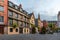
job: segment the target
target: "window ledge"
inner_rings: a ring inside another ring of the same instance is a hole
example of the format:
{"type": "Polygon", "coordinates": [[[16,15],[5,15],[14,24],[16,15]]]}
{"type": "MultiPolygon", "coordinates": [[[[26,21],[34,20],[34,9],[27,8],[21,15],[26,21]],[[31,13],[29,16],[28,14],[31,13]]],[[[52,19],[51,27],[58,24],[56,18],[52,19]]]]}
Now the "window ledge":
{"type": "Polygon", "coordinates": [[[4,24],[4,22],[0,22],[0,24],[4,24]]]}

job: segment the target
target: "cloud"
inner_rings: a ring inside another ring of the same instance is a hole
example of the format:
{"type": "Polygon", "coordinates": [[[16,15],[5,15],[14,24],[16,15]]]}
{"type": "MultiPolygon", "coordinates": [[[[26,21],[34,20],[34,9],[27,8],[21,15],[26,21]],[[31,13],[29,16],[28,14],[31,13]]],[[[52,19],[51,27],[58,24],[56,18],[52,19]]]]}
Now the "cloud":
{"type": "Polygon", "coordinates": [[[44,19],[48,20],[48,19],[51,20],[57,20],[57,16],[59,9],[60,11],[60,5],[59,7],[60,3],[60,0],[9,0],[11,1],[18,5],[21,3],[23,7],[23,9],[29,12],[29,13],[33,11],[34,11],[34,12],[36,19],[39,12],[41,15],[41,19],[44,20],[44,19]],[[46,18],[44,18],[44,17],[45,17],[46,18]]]}

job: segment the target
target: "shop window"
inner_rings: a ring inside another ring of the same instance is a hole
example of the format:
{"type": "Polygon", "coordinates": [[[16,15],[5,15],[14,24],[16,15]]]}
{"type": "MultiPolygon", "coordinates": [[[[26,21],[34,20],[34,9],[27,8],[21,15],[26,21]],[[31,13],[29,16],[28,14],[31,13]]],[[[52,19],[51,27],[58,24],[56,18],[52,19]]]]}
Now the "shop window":
{"type": "Polygon", "coordinates": [[[13,32],[13,28],[10,28],[10,32],[13,32]]]}
{"type": "Polygon", "coordinates": [[[18,29],[16,29],[16,32],[18,32],[18,29]]]}

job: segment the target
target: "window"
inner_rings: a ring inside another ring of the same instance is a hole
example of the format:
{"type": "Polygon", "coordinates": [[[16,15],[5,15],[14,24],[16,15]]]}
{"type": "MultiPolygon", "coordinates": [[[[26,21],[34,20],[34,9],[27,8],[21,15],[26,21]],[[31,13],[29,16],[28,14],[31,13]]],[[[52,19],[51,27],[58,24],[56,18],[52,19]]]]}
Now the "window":
{"type": "Polygon", "coordinates": [[[13,28],[10,28],[10,32],[13,32],[13,28]]]}
{"type": "Polygon", "coordinates": [[[19,33],[23,33],[23,28],[19,28],[19,33]]]}
{"type": "Polygon", "coordinates": [[[20,15],[20,19],[23,19],[23,15],[20,15]]]}
{"type": "Polygon", "coordinates": [[[27,27],[29,27],[29,24],[27,22],[27,27]]]}
{"type": "Polygon", "coordinates": [[[4,22],[4,17],[2,16],[0,16],[0,22],[4,22]]]}
{"type": "Polygon", "coordinates": [[[18,21],[16,20],[14,20],[14,24],[15,22],[18,26],[18,21]]]}
{"type": "Polygon", "coordinates": [[[24,32],[26,32],[26,29],[24,29],[24,32]]]}
{"type": "Polygon", "coordinates": [[[15,9],[18,9],[18,6],[15,5],[15,9]]]}
{"type": "Polygon", "coordinates": [[[13,20],[11,19],[9,19],[9,25],[12,26],[13,24],[13,20]]]}
{"type": "Polygon", "coordinates": [[[2,6],[0,6],[0,11],[4,12],[2,11],[4,11],[4,7],[2,6]]]}
{"type": "Polygon", "coordinates": [[[18,32],[18,29],[16,29],[16,32],[18,32]]]}
{"type": "Polygon", "coordinates": [[[21,7],[20,9],[21,13],[23,10],[21,7]]]}
{"type": "Polygon", "coordinates": [[[19,22],[19,28],[21,23],[22,22],[19,22]]]}
{"type": "Polygon", "coordinates": [[[23,22],[22,21],[20,25],[23,26],[23,22]]]}
{"type": "Polygon", "coordinates": [[[30,32],[28,30],[27,28],[27,32],[30,32]]]}
{"type": "Polygon", "coordinates": [[[13,3],[9,2],[9,6],[12,7],[13,7],[13,3]]]}
{"type": "Polygon", "coordinates": [[[15,17],[16,18],[18,18],[18,14],[16,12],[15,17]]]}
{"type": "Polygon", "coordinates": [[[24,23],[24,27],[26,27],[26,23],[24,23]]]}
{"type": "Polygon", "coordinates": [[[14,16],[14,18],[18,18],[18,13],[13,12],[14,16]]]}
{"type": "Polygon", "coordinates": [[[24,17],[24,21],[26,21],[26,17],[24,17]]]}
{"type": "Polygon", "coordinates": [[[12,17],[13,16],[13,12],[9,10],[8,11],[8,16],[12,17]]]}

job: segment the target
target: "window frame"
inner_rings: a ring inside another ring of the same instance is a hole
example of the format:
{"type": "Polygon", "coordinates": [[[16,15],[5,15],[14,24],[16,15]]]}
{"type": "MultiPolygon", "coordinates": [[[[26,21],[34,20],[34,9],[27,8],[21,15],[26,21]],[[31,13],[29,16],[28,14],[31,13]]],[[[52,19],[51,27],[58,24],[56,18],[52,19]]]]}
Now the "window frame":
{"type": "Polygon", "coordinates": [[[18,32],[18,28],[16,28],[16,32],[18,32]]]}
{"type": "Polygon", "coordinates": [[[13,19],[10,19],[9,17],[8,22],[9,26],[13,26],[13,19]],[[12,23],[11,24],[11,22],[12,22],[12,23]]]}
{"type": "Polygon", "coordinates": [[[13,17],[13,11],[9,10],[8,11],[8,15],[9,17],[13,17]],[[11,14],[11,15],[10,16],[10,14],[11,14]]]}
{"type": "Polygon", "coordinates": [[[0,18],[3,20],[0,20],[0,22],[4,22],[4,16],[0,16],[0,18]]]}
{"type": "Polygon", "coordinates": [[[13,28],[10,28],[10,32],[13,32],[13,28]],[[12,29],[12,30],[11,31],[11,29],[12,29]]]}
{"type": "Polygon", "coordinates": [[[0,4],[0,9],[3,9],[1,10],[0,11],[0,12],[4,12],[4,6],[1,6],[0,4]]]}
{"type": "Polygon", "coordinates": [[[18,6],[16,5],[15,4],[15,9],[19,10],[18,9],[18,6]]]}
{"type": "Polygon", "coordinates": [[[18,18],[18,14],[16,12],[15,14],[15,18],[18,18]]]}
{"type": "Polygon", "coordinates": [[[12,7],[14,6],[12,2],[8,2],[8,4],[11,8],[12,7]]]}

